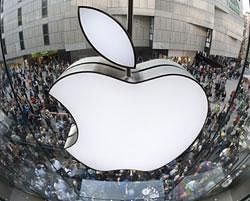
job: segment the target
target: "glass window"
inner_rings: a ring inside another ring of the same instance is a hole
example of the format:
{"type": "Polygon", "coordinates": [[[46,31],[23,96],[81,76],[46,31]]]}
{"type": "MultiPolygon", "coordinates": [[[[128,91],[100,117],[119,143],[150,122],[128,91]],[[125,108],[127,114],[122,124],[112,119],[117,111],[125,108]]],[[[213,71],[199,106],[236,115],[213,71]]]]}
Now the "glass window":
{"type": "Polygon", "coordinates": [[[3,47],[3,53],[6,54],[7,54],[6,44],[5,43],[5,39],[3,37],[2,41],[3,47]]]}
{"type": "Polygon", "coordinates": [[[43,24],[43,33],[44,41],[44,45],[50,45],[49,34],[48,24],[43,24]]]}
{"type": "Polygon", "coordinates": [[[5,18],[1,17],[1,21],[0,24],[1,22],[0,30],[1,28],[1,33],[4,33],[4,19],[5,18]]]}
{"type": "Polygon", "coordinates": [[[22,24],[22,8],[18,8],[18,26],[21,26],[22,24]]]}
{"type": "Polygon", "coordinates": [[[23,35],[23,31],[20,31],[19,34],[20,46],[21,50],[24,50],[25,48],[23,35]]]}
{"type": "Polygon", "coordinates": [[[4,10],[4,7],[3,9],[4,5],[4,0],[1,0],[1,12],[5,11],[4,10]]]}
{"type": "MultiPolygon", "coordinates": [[[[0,95],[0,185],[9,185],[31,194],[30,199],[35,194],[46,200],[85,200],[143,200],[161,201],[168,200],[201,200],[227,190],[243,185],[249,173],[250,129],[250,71],[246,59],[250,57],[248,43],[250,39],[250,10],[243,19],[242,4],[248,0],[194,0],[190,6],[190,1],[178,0],[147,0],[147,6],[157,10],[157,17],[152,17],[151,9],[145,9],[143,16],[133,15],[132,0],[126,1],[121,5],[117,5],[117,1],[96,1],[93,6],[102,7],[103,11],[111,11],[116,8],[115,12],[110,12],[126,29],[128,18],[134,20],[128,31],[133,33],[134,47],[130,44],[130,39],[119,48],[114,39],[128,35],[123,31],[120,35],[116,27],[106,30],[105,23],[116,24],[97,11],[85,8],[78,11],[78,6],[87,5],[85,1],[68,0],[4,0],[0,0],[0,95]],[[104,97],[104,87],[112,92],[114,99],[109,108],[109,113],[115,110],[116,114],[113,118],[112,129],[120,129],[121,118],[131,129],[132,138],[118,134],[115,140],[109,132],[104,140],[104,131],[111,123],[104,124],[107,102],[110,97],[104,97]],[[124,54],[123,48],[129,47],[128,56],[139,63],[131,72],[110,62],[96,65],[90,63],[98,63],[97,45],[108,41],[113,48],[104,54],[105,46],[101,46],[100,53],[107,57],[114,56],[112,61],[131,66],[123,60],[125,55],[109,55],[114,52],[124,54]],[[98,135],[96,123],[99,119],[103,125],[100,138],[91,136],[97,140],[103,140],[103,146],[99,147],[94,144],[87,152],[88,156],[82,157],[73,152],[81,142],[80,123],[84,124],[84,134],[98,135]],[[139,150],[134,157],[131,153],[131,147],[144,149],[145,164],[133,163],[133,159],[143,160],[139,150]],[[71,115],[72,106],[79,102],[78,112],[83,111],[84,104],[89,110],[82,113],[85,117],[75,118],[75,112],[71,115]],[[90,71],[97,75],[90,91],[86,84],[91,84],[89,77],[83,76],[90,71]],[[101,155],[98,149],[108,149],[112,142],[114,151],[107,156],[101,155]],[[111,154],[113,161],[105,167],[99,159],[108,159],[111,154]],[[61,12],[55,12],[56,17],[52,18],[51,1],[61,12]],[[192,111],[191,104],[182,110],[181,105],[190,102],[197,101],[192,111]],[[182,148],[175,153],[163,152],[167,148],[182,148]],[[114,152],[119,152],[124,161],[115,160],[114,152]],[[87,44],[85,35],[82,31],[86,32],[94,48],[87,44]],[[130,145],[129,149],[119,151],[122,141],[122,146],[130,145]],[[97,165],[102,169],[114,169],[110,171],[96,171],[97,165]],[[185,82],[191,91],[182,91],[185,82]],[[163,137],[161,148],[154,146],[163,137]],[[147,99],[141,100],[143,93],[148,93],[147,99]],[[130,156],[131,163],[125,163],[125,158],[130,156]],[[132,110],[129,103],[133,103],[137,110],[132,110]],[[78,15],[83,16],[89,20],[78,19],[78,15]],[[194,95],[199,98],[204,104],[194,99],[194,95]],[[160,96],[167,97],[166,101],[160,100],[160,96]],[[66,96],[71,98],[73,102],[67,102],[66,96]],[[170,107],[166,113],[162,113],[166,107],[170,107]],[[96,110],[99,104],[106,105],[96,110]],[[90,100],[92,95],[92,108],[89,104],[90,100]],[[134,168],[145,170],[151,171],[138,171],[134,168]],[[125,119],[126,110],[130,110],[125,119]],[[139,139],[139,133],[145,135],[139,139]],[[97,162],[91,164],[88,159],[97,162]],[[179,156],[178,151],[185,151],[179,156]],[[160,135],[163,130],[166,136],[160,135]],[[89,157],[90,152],[96,155],[89,157]],[[144,113],[145,122],[141,118],[144,113]],[[172,138],[177,134],[180,138],[172,138]],[[153,151],[155,156],[149,157],[153,151]],[[96,16],[98,21],[91,19],[96,16]],[[136,92],[139,87],[144,89],[136,92]],[[123,88],[123,82],[128,83],[123,88]],[[66,109],[60,102],[65,103],[66,109]],[[68,90],[71,81],[72,87],[68,90]],[[204,125],[200,122],[202,117],[204,125]],[[143,111],[142,101],[145,107],[143,111]],[[86,117],[88,111],[90,116],[86,117]]],[[[139,2],[134,1],[135,12],[139,2]]],[[[2,198],[0,189],[0,201],[8,201],[2,198]]],[[[146,7],[140,3],[139,7],[146,7]]],[[[245,197],[241,192],[240,197],[245,197]]]]}
{"type": "Polygon", "coordinates": [[[46,0],[42,0],[42,18],[47,17],[48,13],[48,6],[47,8],[48,4],[48,1],[46,0]]]}

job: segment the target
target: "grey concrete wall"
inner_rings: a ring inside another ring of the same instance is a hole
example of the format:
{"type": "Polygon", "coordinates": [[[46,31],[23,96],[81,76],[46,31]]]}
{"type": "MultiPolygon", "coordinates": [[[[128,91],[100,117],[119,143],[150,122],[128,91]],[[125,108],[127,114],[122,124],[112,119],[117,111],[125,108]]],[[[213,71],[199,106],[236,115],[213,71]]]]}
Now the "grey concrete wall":
{"type": "Polygon", "coordinates": [[[188,23],[182,20],[176,19],[175,19],[171,17],[155,16],[154,31],[154,37],[153,48],[156,49],[162,49],[179,50],[202,51],[204,48],[206,37],[207,30],[203,27],[188,23]]]}
{"type": "Polygon", "coordinates": [[[153,47],[157,49],[184,50],[191,51],[204,51],[207,29],[213,29],[213,38],[211,50],[211,54],[232,57],[238,57],[242,40],[244,23],[242,15],[237,15],[229,8],[227,0],[218,1],[206,0],[193,1],[183,0],[160,0],[156,2],[156,6],[154,26],[154,40],[153,47]]]}
{"type": "Polygon", "coordinates": [[[153,49],[168,49],[172,52],[178,52],[175,50],[196,51],[201,51],[204,49],[207,31],[207,27],[212,28],[213,26],[213,6],[209,0],[190,1],[186,0],[160,0],[156,2],[156,10],[154,24],[154,36],[153,49]]]}
{"type": "MultiPolygon", "coordinates": [[[[133,22],[133,42],[136,47],[149,47],[150,33],[150,27],[151,17],[147,16],[135,16],[133,22]]],[[[126,30],[127,24],[127,17],[125,16],[117,15],[113,16],[123,25],[126,30]]]]}
{"type": "MultiPolygon", "coordinates": [[[[154,16],[155,14],[155,9],[156,1],[158,0],[134,0],[134,13],[135,15],[150,16],[154,16]]],[[[127,13],[127,1],[125,0],[108,0],[108,6],[107,4],[108,9],[108,13],[109,12],[112,14],[126,15],[127,13]]]]}
{"type": "Polygon", "coordinates": [[[63,16],[64,11],[63,10],[64,4],[62,0],[58,0],[48,1],[48,17],[42,18],[41,6],[41,1],[28,0],[22,1],[19,3],[14,0],[4,1],[4,31],[3,38],[5,38],[6,45],[7,49],[7,54],[6,58],[8,59],[13,57],[17,57],[28,54],[32,52],[38,52],[48,50],[60,49],[64,49],[63,38],[63,28],[62,24],[63,16]],[[44,46],[43,36],[42,29],[42,25],[48,23],[49,27],[50,39],[50,46],[44,46]],[[19,37],[18,32],[23,31],[24,38],[25,50],[21,50],[19,41],[19,37]],[[18,27],[17,15],[17,11],[20,6],[22,9],[22,25],[18,27]]]}
{"type": "Polygon", "coordinates": [[[221,55],[231,57],[238,57],[241,46],[241,43],[243,39],[244,19],[234,14],[229,15],[229,14],[224,11],[220,9],[215,8],[215,15],[214,24],[213,39],[211,51],[211,54],[217,55],[221,55]]]}
{"type": "MultiPolygon", "coordinates": [[[[150,31],[152,29],[153,37],[153,49],[167,49],[171,52],[189,51],[187,52],[201,51],[204,49],[206,37],[207,29],[214,29],[212,49],[210,53],[225,56],[237,57],[239,51],[242,38],[243,28],[243,20],[242,16],[235,14],[228,6],[228,0],[197,0],[193,1],[187,0],[134,0],[134,26],[133,39],[136,47],[149,47],[150,31]]],[[[100,0],[48,0],[48,17],[42,18],[42,0],[23,0],[19,2],[16,0],[4,0],[4,30],[3,38],[5,38],[7,50],[7,59],[18,57],[32,53],[50,50],[64,49],[67,51],[86,49],[90,48],[82,33],[78,22],[77,11],[77,6],[82,5],[86,5],[100,8],[112,14],[126,27],[127,0],[100,0]],[[44,46],[42,30],[42,24],[48,23],[49,27],[50,45],[44,46]],[[18,27],[17,20],[17,9],[22,6],[23,21],[23,25],[18,27]],[[18,32],[23,31],[24,37],[25,49],[21,51],[18,32]]]]}

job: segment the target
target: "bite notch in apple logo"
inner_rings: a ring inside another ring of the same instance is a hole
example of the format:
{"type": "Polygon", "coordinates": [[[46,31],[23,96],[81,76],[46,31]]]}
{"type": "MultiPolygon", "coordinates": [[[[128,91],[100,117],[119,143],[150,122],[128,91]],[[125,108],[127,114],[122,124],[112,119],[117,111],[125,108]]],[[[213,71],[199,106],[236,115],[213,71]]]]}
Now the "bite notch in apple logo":
{"type": "Polygon", "coordinates": [[[131,40],[122,25],[109,15],[98,9],[89,7],[79,7],[78,12],[80,24],[85,37],[93,48],[99,53],[102,57],[90,57],[79,60],[66,69],[53,85],[50,90],[50,94],[67,108],[76,122],[72,127],[64,148],[77,159],[86,165],[94,169],[104,171],[122,169],[132,169],[144,171],[149,171],[157,169],[165,165],[183,153],[195,140],[201,131],[206,120],[208,111],[208,99],[201,85],[181,66],[172,61],[164,59],[156,59],[135,65],[135,50],[131,40]],[[125,76],[125,68],[131,68],[132,73],[129,79],[125,76]]]}

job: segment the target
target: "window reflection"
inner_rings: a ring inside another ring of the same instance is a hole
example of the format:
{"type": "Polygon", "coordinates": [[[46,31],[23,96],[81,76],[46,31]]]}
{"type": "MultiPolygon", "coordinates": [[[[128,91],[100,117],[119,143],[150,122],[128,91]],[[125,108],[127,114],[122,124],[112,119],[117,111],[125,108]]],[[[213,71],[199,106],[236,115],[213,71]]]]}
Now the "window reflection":
{"type": "Polygon", "coordinates": [[[21,26],[22,24],[22,8],[20,8],[22,7],[18,8],[17,14],[18,22],[18,26],[21,26]]]}
{"type": "MultiPolygon", "coordinates": [[[[12,185],[31,193],[36,193],[49,200],[65,200],[90,199],[94,197],[101,200],[104,194],[106,199],[136,199],[136,190],[140,191],[142,195],[139,199],[150,200],[158,199],[194,200],[224,187],[228,187],[246,168],[245,164],[249,158],[250,140],[249,94],[250,82],[248,70],[242,80],[240,80],[243,69],[242,65],[235,59],[218,56],[208,56],[211,47],[212,31],[208,29],[206,41],[206,51],[197,53],[193,61],[190,57],[168,57],[183,66],[203,85],[210,102],[210,109],[207,121],[198,138],[189,149],[178,158],[158,170],[147,172],[143,172],[131,170],[121,170],[105,172],[96,171],[82,164],[70,156],[63,148],[67,139],[70,128],[75,123],[66,109],[50,96],[48,92],[50,87],[66,68],[68,68],[71,62],[67,57],[58,56],[55,51],[49,51],[35,53],[21,64],[12,63],[8,60],[7,71],[1,63],[0,70],[0,176],[12,185]],[[161,183],[164,192],[159,193],[153,185],[155,181],[161,183]],[[93,191],[92,193],[83,188],[84,185],[90,185],[93,191]],[[95,187],[103,186],[99,194],[95,194],[95,187]],[[115,190],[124,190],[123,194],[114,194],[115,190]],[[240,82],[239,87],[237,91],[236,86],[240,82]],[[145,189],[140,189],[144,184],[145,189]]],[[[44,23],[37,28],[42,32],[41,39],[45,46],[51,45],[52,41],[49,23],[44,23]]],[[[20,30],[18,33],[20,50],[25,50],[30,44],[25,42],[26,33],[20,30]]],[[[48,16],[48,0],[41,0],[41,14],[43,19],[48,16]]],[[[22,16],[22,7],[18,7],[17,12],[17,25],[22,26],[24,22],[22,16]]],[[[1,14],[1,28],[2,36],[6,37],[6,18],[1,14]]],[[[167,57],[167,50],[154,50],[152,57],[167,57]]],[[[12,47],[2,38],[3,54],[8,54],[12,47]]],[[[139,57],[140,63],[151,57],[139,57]]],[[[1,12],[5,9],[1,0],[1,12]]]]}
{"type": "Polygon", "coordinates": [[[216,69],[203,61],[199,61],[194,65],[183,64],[200,82],[204,87],[209,97],[211,103],[210,114],[205,127],[198,139],[184,155],[158,170],[150,172],[128,171],[124,170],[109,172],[101,172],[93,170],[76,161],[62,149],[73,121],[67,111],[48,95],[48,89],[61,72],[69,66],[66,62],[58,63],[50,59],[49,63],[40,66],[36,65],[17,66],[10,68],[9,72],[18,98],[18,105],[15,101],[5,72],[1,70],[1,136],[0,140],[1,148],[1,162],[0,167],[7,168],[1,176],[7,178],[12,178],[13,183],[21,188],[23,184],[30,189],[51,199],[68,200],[84,194],[81,190],[82,181],[89,180],[114,181],[114,185],[120,185],[119,182],[139,181],[149,181],[158,179],[163,182],[165,191],[168,196],[180,199],[194,199],[207,193],[220,183],[224,179],[231,181],[226,175],[240,175],[242,164],[238,167],[243,157],[246,157],[249,149],[249,116],[248,112],[249,106],[249,80],[245,77],[241,83],[239,92],[233,102],[232,107],[228,108],[235,91],[233,83],[237,83],[240,70],[236,66],[229,64],[230,69],[216,69]],[[226,113],[227,109],[231,112],[226,113]]]}

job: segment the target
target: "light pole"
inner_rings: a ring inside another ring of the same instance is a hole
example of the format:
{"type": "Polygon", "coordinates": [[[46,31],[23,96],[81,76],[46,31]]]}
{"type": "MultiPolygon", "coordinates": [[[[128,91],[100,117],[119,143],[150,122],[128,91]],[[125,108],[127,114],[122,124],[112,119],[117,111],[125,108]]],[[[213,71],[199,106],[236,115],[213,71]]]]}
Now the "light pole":
{"type": "MultiPolygon", "coordinates": [[[[133,0],[128,0],[128,8],[127,23],[127,31],[130,38],[132,41],[132,33],[133,29],[132,31],[133,21],[133,0]]],[[[130,68],[126,68],[126,75],[128,78],[131,77],[131,70],[130,68]]]]}

